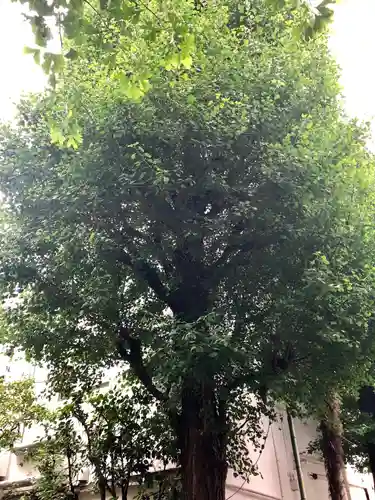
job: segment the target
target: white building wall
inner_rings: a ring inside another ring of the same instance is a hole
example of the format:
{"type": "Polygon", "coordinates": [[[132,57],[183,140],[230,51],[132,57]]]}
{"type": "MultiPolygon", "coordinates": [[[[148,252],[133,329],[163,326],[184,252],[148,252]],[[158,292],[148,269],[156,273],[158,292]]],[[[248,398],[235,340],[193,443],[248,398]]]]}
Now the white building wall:
{"type": "MultiPolygon", "coordinates": [[[[232,477],[232,473],[228,475],[227,489],[228,489],[227,499],[234,493],[233,500],[257,499],[272,500],[299,500],[300,496],[298,486],[289,432],[285,415],[281,415],[279,421],[272,424],[272,431],[268,437],[265,449],[259,463],[259,469],[263,478],[255,477],[246,483],[232,477]]],[[[324,466],[319,457],[307,453],[308,444],[317,436],[317,424],[313,422],[306,423],[296,420],[295,427],[306,492],[307,500],[329,500],[328,485],[325,474],[324,466]]],[[[352,468],[347,467],[347,477],[350,488],[351,500],[375,500],[372,476],[365,474],[360,474],[352,468]]]]}

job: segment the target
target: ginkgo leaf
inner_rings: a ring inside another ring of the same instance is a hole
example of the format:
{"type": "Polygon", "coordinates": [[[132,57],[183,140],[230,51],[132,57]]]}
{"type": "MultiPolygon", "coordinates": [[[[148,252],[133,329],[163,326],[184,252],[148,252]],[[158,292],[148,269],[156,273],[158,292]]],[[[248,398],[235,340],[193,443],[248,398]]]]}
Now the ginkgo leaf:
{"type": "Polygon", "coordinates": [[[190,69],[192,65],[193,61],[191,55],[187,55],[182,58],[181,59],[181,63],[186,69],[190,69]]]}
{"type": "Polygon", "coordinates": [[[50,129],[50,134],[52,143],[60,145],[63,145],[65,141],[65,138],[61,130],[56,126],[52,126],[50,129]]]}
{"type": "Polygon", "coordinates": [[[195,100],[196,102],[196,97],[194,95],[190,94],[187,96],[187,100],[188,104],[194,104],[195,100]]]}

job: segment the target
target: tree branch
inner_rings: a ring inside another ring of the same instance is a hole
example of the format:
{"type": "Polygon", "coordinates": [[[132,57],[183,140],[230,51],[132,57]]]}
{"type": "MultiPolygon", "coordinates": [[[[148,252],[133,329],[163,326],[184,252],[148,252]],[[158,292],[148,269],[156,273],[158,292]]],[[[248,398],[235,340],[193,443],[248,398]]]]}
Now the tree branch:
{"type": "Polygon", "coordinates": [[[170,307],[172,307],[172,303],[171,298],[169,292],[165,286],[162,282],[159,276],[157,271],[147,262],[143,260],[135,262],[133,266],[135,273],[145,281],[150,287],[154,292],[159,299],[164,302],[170,307]]]}
{"type": "Polygon", "coordinates": [[[116,255],[116,260],[119,262],[131,267],[136,275],[145,281],[154,292],[159,299],[164,302],[173,309],[173,301],[171,297],[169,292],[161,280],[157,272],[149,263],[144,260],[140,260],[134,259],[128,253],[124,251],[119,251],[116,255]]]}
{"type": "Polygon", "coordinates": [[[245,242],[234,244],[228,245],[223,251],[220,257],[219,257],[213,262],[208,270],[208,274],[213,287],[217,285],[221,282],[220,281],[228,269],[232,268],[240,263],[238,259],[241,257],[242,258],[248,254],[252,250],[257,249],[261,249],[265,247],[265,245],[259,245],[252,241],[245,241],[245,242]]]}
{"type": "Polygon", "coordinates": [[[256,379],[257,379],[257,375],[253,372],[249,372],[244,374],[239,375],[231,380],[226,386],[225,388],[228,392],[229,391],[236,389],[241,386],[246,384],[249,383],[253,384],[256,379]]]}
{"type": "Polygon", "coordinates": [[[219,276],[220,279],[222,271],[239,264],[240,263],[238,259],[247,256],[248,252],[255,250],[263,250],[273,242],[268,238],[254,239],[253,235],[246,233],[240,234],[244,229],[244,223],[241,221],[235,225],[231,233],[228,237],[228,241],[233,241],[225,247],[220,256],[211,264],[209,271],[211,277],[215,277],[219,276]]]}
{"type": "Polygon", "coordinates": [[[118,350],[121,356],[125,361],[129,362],[130,366],[134,373],[151,395],[155,397],[158,401],[163,402],[168,401],[168,396],[157,388],[154,384],[143,362],[141,342],[130,335],[129,329],[122,325],[119,328],[119,333],[118,350]]]}

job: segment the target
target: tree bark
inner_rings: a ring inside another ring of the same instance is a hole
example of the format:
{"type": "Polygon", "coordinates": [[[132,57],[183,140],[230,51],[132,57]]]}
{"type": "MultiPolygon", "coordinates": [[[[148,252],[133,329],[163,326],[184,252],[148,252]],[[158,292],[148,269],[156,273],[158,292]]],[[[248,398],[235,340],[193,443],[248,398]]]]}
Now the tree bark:
{"type": "Polygon", "coordinates": [[[344,453],[342,443],[342,427],[340,417],[340,405],[339,400],[333,396],[327,405],[327,414],[325,419],[321,421],[320,427],[322,435],[322,450],[328,483],[330,496],[332,500],[350,500],[349,495],[347,491],[348,487],[346,483],[345,472],[344,453]]]}
{"type": "Polygon", "coordinates": [[[225,409],[216,400],[214,390],[207,385],[190,383],[184,388],[182,396],[182,409],[178,432],[179,442],[181,450],[181,461],[182,499],[187,500],[225,500],[225,485],[227,473],[226,451],[227,437],[227,431],[225,419],[225,409]]]}

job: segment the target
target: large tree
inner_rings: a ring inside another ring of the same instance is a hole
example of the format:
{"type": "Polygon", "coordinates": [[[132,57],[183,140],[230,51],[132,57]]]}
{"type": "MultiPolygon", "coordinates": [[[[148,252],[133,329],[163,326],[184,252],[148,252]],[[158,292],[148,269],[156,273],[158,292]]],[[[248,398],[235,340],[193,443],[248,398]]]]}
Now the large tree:
{"type": "Polygon", "coordinates": [[[308,401],[309,391],[325,393],[350,378],[356,365],[369,363],[374,345],[367,323],[373,311],[373,158],[365,148],[366,132],[344,116],[340,103],[336,68],[328,53],[325,35],[302,43],[296,42],[288,11],[272,11],[261,1],[252,3],[244,23],[233,23],[233,13],[224,2],[209,3],[199,14],[193,37],[185,23],[180,26],[185,47],[168,56],[159,74],[139,76],[139,68],[154,60],[153,46],[145,44],[141,28],[132,30],[132,41],[109,74],[104,54],[89,42],[80,60],[69,64],[59,87],[52,93],[21,104],[17,126],[4,127],[1,139],[1,185],[4,198],[1,243],[2,285],[8,306],[4,311],[3,341],[20,346],[32,357],[48,364],[55,379],[87,380],[99,369],[116,363],[128,367],[158,403],[158,407],[167,417],[176,437],[184,498],[223,500],[228,463],[243,474],[253,470],[244,446],[244,434],[257,445],[261,436],[259,415],[266,410],[266,397],[308,401]],[[189,56],[193,40],[194,59],[189,56]]]}

